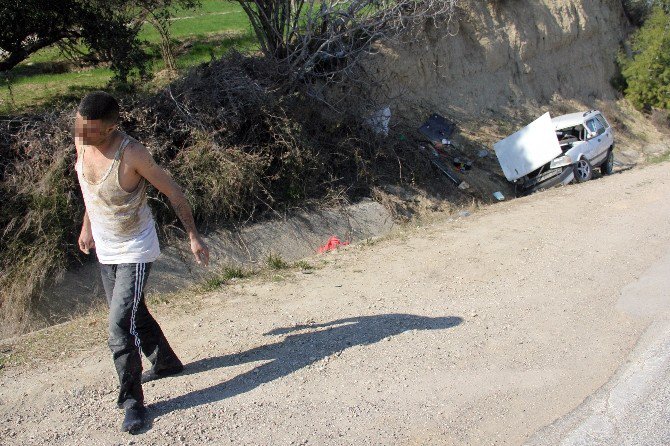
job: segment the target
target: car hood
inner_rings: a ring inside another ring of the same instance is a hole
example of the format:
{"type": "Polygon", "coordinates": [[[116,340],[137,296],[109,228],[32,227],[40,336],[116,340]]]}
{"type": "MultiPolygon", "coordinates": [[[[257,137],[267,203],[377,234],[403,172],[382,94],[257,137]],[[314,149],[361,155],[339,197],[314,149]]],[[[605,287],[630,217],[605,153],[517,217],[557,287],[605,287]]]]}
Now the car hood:
{"type": "Polygon", "coordinates": [[[562,154],[561,150],[550,115],[546,113],[532,123],[510,136],[494,144],[494,149],[506,178],[510,181],[514,181],[534,171],[562,154]]]}

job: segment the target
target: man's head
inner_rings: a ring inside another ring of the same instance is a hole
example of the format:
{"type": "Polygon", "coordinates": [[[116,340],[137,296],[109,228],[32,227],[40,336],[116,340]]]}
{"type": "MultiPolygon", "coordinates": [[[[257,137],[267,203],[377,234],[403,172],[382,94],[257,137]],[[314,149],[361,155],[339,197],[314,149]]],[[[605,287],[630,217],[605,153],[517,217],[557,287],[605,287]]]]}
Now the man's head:
{"type": "Polygon", "coordinates": [[[85,96],[80,103],[77,112],[75,128],[75,137],[80,138],[81,144],[98,146],[104,143],[116,126],[119,116],[119,105],[116,99],[109,94],[101,91],[96,91],[85,96]]]}

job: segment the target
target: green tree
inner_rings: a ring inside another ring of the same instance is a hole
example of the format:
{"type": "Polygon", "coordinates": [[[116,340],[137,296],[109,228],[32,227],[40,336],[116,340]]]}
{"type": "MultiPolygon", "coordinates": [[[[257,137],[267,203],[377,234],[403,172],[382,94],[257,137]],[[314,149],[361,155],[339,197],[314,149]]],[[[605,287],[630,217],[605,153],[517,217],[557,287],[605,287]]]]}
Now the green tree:
{"type": "Polygon", "coordinates": [[[670,109],[670,15],[663,5],[656,5],[642,27],[632,36],[631,43],[633,58],[628,58],[620,55],[620,63],[622,67],[622,74],[626,81],[625,94],[634,106],[640,109],[654,107],[670,109]]]}
{"type": "Polygon", "coordinates": [[[119,80],[125,82],[133,69],[141,74],[145,74],[148,57],[143,50],[138,34],[144,21],[150,19],[156,23],[166,25],[169,18],[169,7],[176,5],[189,8],[198,5],[198,0],[61,0],[57,1],[39,0],[0,0],[0,16],[4,22],[0,30],[0,71],[8,71],[40,49],[56,44],[65,45],[73,49],[82,42],[89,50],[89,59],[99,62],[108,62],[119,80]]]}

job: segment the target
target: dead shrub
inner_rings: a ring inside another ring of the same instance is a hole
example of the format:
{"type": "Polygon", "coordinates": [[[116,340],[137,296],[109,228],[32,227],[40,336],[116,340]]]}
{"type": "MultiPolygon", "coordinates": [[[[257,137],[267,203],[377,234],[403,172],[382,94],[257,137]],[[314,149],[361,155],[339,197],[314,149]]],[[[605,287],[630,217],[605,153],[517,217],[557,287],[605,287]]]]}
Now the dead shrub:
{"type": "Polygon", "coordinates": [[[75,153],[70,134],[71,121],[68,114],[49,113],[38,117],[18,117],[6,125],[14,128],[15,132],[2,140],[11,142],[3,151],[3,171],[0,189],[3,211],[0,216],[0,316],[3,320],[3,332],[27,328],[29,311],[33,299],[38,296],[44,284],[52,278],[53,273],[66,266],[70,248],[77,245],[72,235],[76,230],[83,213],[83,206],[73,168],[75,153]]]}
{"type": "Polygon", "coordinates": [[[192,205],[194,214],[198,216],[199,221],[210,223],[231,220],[244,214],[255,197],[260,191],[263,173],[269,160],[261,154],[247,153],[236,147],[225,148],[205,141],[179,153],[169,164],[169,169],[182,185],[189,201],[192,205]]]}

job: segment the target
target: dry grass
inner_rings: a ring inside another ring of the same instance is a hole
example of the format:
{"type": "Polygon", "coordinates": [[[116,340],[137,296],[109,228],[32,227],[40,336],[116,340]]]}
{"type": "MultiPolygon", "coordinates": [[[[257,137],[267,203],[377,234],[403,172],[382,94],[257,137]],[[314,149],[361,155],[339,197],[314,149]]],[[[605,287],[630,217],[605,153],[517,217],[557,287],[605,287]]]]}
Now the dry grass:
{"type": "Polygon", "coordinates": [[[0,216],[0,267],[0,316],[3,322],[0,336],[30,328],[30,317],[31,297],[38,296],[44,284],[55,279],[58,272],[68,265],[68,249],[74,246],[76,230],[83,212],[83,204],[80,197],[75,175],[72,168],[75,157],[69,130],[71,123],[67,115],[51,113],[38,117],[20,117],[2,122],[8,127],[9,141],[3,162],[3,168],[0,186],[0,199],[4,210],[0,216]]]}
{"type": "Polygon", "coordinates": [[[651,122],[657,130],[665,135],[670,135],[670,111],[668,110],[653,109],[650,118],[651,122]]]}

